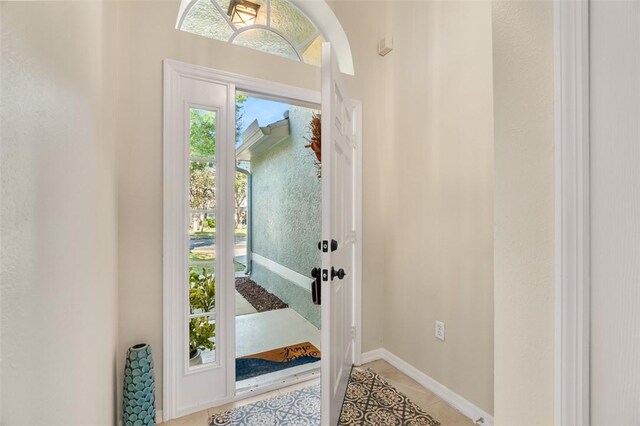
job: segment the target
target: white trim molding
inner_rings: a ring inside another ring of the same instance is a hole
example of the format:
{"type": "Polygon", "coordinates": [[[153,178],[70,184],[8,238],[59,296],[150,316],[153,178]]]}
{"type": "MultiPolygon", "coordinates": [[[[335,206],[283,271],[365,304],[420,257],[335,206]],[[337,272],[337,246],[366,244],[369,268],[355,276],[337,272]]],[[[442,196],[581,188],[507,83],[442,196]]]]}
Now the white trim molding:
{"type": "Polygon", "coordinates": [[[445,386],[432,378],[407,362],[384,348],[379,348],[368,352],[362,353],[362,364],[380,359],[384,360],[414,380],[422,386],[435,394],[448,404],[470,419],[476,424],[486,426],[494,426],[494,417],[474,404],[445,386]]]}
{"type": "Polygon", "coordinates": [[[384,355],[384,351],[382,348],[378,348],[373,350],[362,353],[361,352],[360,362],[355,364],[358,366],[371,362],[378,360],[383,359],[384,355]]]}
{"type": "Polygon", "coordinates": [[[555,423],[559,426],[585,426],[589,424],[589,333],[590,303],[589,186],[589,3],[585,1],[568,1],[556,0],[554,6],[555,29],[555,192],[556,229],[555,324],[556,335],[555,364],[555,423]]]}
{"type": "MultiPolygon", "coordinates": [[[[229,89],[227,111],[233,111],[235,107],[234,89],[249,92],[253,95],[316,108],[321,104],[320,92],[307,89],[189,64],[170,59],[164,59],[164,68],[165,77],[164,86],[164,121],[163,138],[165,145],[171,138],[176,139],[175,132],[179,131],[167,106],[179,88],[178,79],[184,77],[197,81],[227,84],[229,89]]],[[[175,278],[175,270],[169,265],[178,261],[165,250],[163,257],[163,402],[163,410],[157,414],[165,421],[191,413],[186,411],[177,412],[172,406],[178,398],[176,385],[179,374],[179,366],[172,357],[172,352],[175,348],[176,334],[179,327],[176,322],[167,320],[175,317],[178,307],[176,303],[175,288],[171,284],[175,278]]],[[[356,315],[356,344],[354,350],[354,359],[360,359],[361,323],[360,313],[361,309],[361,234],[362,224],[361,195],[358,195],[355,206],[356,236],[354,311],[356,315]]],[[[288,385],[293,382],[276,384],[236,395],[234,366],[235,352],[230,350],[226,356],[220,358],[227,360],[230,371],[226,381],[229,394],[224,398],[196,407],[192,411],[220,405],[288,385]]],[[[163,175],[165,192],[163,197],[164,224],[163,245],[173,245],[176,234],[167,233],[167,222],[175,221],[176,210],[168,202],[176,188],[170,183],[181,180],[181,175],[171,168],[171,162],[163,175]]],[[[228,291],[224,300],[229,308],[225,310],[221,307],[220,317],[229,325],[235,324],[234,291],[228,291]]],[[[228,269],[229,276],[233,277],[233,229],[229,228],[223,238],[227,246],[228,269]]],[[[359,194],[362,182],[361,139],[357,139],[355,179],[359,194]]],[[[224,340],[225,346],[229,348],[235,348],[235,333],[229,332],[224,340]]],[[[226,202],[229,210],[227,214],[233,214],[232,192],[228,192],[226,202]]],[[[233,114],[227,114],[227,128],[231,131],[235,130],[233,114]]],[[[361,127],[361,104],[357,102],[357,125],[361,127]]],[[[234,167],[228,167],[227,181],[233,181],[234,167]]],[[[235,164],[229,152],[223,159],[221,154],[221,161],[229,160],[229,164],[235,164]]],[[[175,157],[165,155],[163,161],[166,162],[175,157]]],[[[229,140],[235,140],[235,134],[229,136],[229,140]]],[[[304,277],[305,281],[311,282],[310,278],[304,277]]]]}
{"type": "Polygon", "coordinates": [[[272,260],[253,252],[252,251],[251,256],[252,261],[262,266],[268,270],[310,292],[311,292],[311,286],[312,278],[307,277],[272,260]]]}

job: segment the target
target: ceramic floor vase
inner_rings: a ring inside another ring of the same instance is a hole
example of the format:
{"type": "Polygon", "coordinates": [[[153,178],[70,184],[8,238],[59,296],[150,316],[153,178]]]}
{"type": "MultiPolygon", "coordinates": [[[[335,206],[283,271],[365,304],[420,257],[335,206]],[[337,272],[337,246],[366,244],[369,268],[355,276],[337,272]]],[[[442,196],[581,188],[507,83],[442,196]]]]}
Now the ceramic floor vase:
{"type": "Polygon", "coordinates": [[[155,385],[151,347],[147,344],[137,344],[128,349],[125,363],[123,413],[123,426],[142,426],[155,425],[155,385]]]}

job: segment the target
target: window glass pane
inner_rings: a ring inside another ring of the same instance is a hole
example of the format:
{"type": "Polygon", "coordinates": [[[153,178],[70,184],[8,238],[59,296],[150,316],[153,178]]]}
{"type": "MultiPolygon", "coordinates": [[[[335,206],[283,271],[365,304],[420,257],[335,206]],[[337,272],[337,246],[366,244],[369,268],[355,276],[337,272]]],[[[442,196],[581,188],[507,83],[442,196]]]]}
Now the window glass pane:
{"type": "Polygon", "coordinates": [[[191,161],[189,173],[189,206],[191,209],[208,210],[214,210],[216,207],[216,176],[214,163],[209,162],[191,161]]]}
{"type": "Polygon", "coordinates": [[[194,108],[190,108],[190,155],[193,157],[202,157],[211,158],[215,157],[216,151],[216,131],[217,125],[215,112],[194,108]]]}
{"type": "Polygon", "coordinates": [[[189,268],[189,290],[190,314],[202,314],[214,312],[216,304],[216,297],[215,276],[207,271],[205,267],[201,266],[193,266],[189,268]]]}
{"type": "Polygon", "coordinates": [[[215,232],[216,219],[214,215],[210,213],[191,213],[189,227],[189,261],[191,265],[194,262],[205,262],[213,263],[216,257],[215,232]]]}
{"type": "MultiPolygon", "coordinates": [[[[250,0],[251,2],[259,5],[258,14],[254,23],[254,24],[267,25],[267,6],[265,0],[250,0]]],[[[226,13],[228,13],[229,6],[230,4],[230,0],[214,0],[219,4],[222,10],[226,13]]]]}
{"type": "Polygon", "coordinates": [[[216,357],[215,353],[216,345],[216,327],[214,315],[207,315],[189,319],[189,344],[188,348],[189,354],[189,365],[192,367],[209,364],[215,361],[216,357]]]}
{"type": "Polygon", "coordinates": [[[230,0],[214,0],[219,4],[221,8],[224,12],[228,12],[228,8],[230,3],[230,0]]]}
{"type": "Polygon", "coordinates": [[[181,26],[181,30],[210,38],[224,41],[228,41],[233,32],[232,29],[224,18],[213,5],[210,0],[199,0],[188,12],[181,26]]]}
{"type": "MultiPolygon", "coordinates": [[[[241,272],[245,270],[247,266],[248,252],[247,240],[249,217],[248,194],[248,171],[244,172],[237,171],[235,181],[235,190],[234,194],[235,204],[235,210],[234,255],[235,272],[241,272]]],[[[239,163],[238,168],[242,168],[239,163]]]]}
{"type": "Polygon", "coordinates": [[[287,58],[297,60],[299,59],[293,47],[284,39],[272,31],[263,29],[253,29],[241,33],[236,38],[233,43],[239,45],[263,51],[287,58]]]}
{"type": "Polygon", "coordinates": [[[319,66],[321,65],[321,60],[322,44],[324,40],[322,36],[318,36],[315,40],[308,45],[303,51],[303,61],[306,63],[319,66]]]}
{"type": "Polygon", "coordinates": [[[216,170],[215,166],[216,146],[216,112],[191,107],[190,111],[190,138],[189,143],[191,160],[189,162],[189,205],[190,213],[186,224],[189,238],[188,257],[189,264],[188,275],[189,307],[189,344],[187,350],[191,367],[215,362],[215,325],[216,315],[215,311],[216,301],[215,265],[216,255],[216,170]]]}
{"type": "Polygon", "coordinates": [[[315,27],[303,13],[298,10],[293,4],[286,0],[271,0],[271,26],[281,32],[292,41],[295,45],[299,45],[308,41],[317,31],[315,27]]]}

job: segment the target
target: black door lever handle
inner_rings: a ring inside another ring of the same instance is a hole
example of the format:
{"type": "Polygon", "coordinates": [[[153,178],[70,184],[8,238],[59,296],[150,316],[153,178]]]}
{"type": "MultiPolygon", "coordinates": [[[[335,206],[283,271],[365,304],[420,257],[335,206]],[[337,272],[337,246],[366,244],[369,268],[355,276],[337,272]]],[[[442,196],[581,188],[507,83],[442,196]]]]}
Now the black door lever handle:
{"type": "Polygon", "coordinates": [[[311,284],[312,290],[312,302],[317,305],[321,305],[321,269],[314,267],[311,272],[311,276],[315,279],[311,284]]]}
{"type": "Polygon", "coordinates": [[[346,276],[346,275],[345,271],[341,268],[340,269],[336,271],[335,268],[332,267],[331,276],[332,281],[335,277],[336,277],[341,280],[346,276]]]}

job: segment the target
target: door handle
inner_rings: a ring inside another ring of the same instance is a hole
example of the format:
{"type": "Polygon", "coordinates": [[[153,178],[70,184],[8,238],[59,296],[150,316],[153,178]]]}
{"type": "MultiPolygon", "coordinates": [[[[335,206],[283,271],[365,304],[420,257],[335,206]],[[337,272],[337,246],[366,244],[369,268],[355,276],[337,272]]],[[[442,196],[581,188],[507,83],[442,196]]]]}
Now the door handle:
{"type": "Polygon", "coordinates": [[[314,267],[311,272],[311,276],[315,279],[313,280],[311,285],[312,295],[312,300],[314,304],[319,305],[321,304],[321,269],[314,267]]]}
{"type": "Polygon", "coordinates": [[[341,280],[346,276],[346,275],[345,271],[341,268],[340,269],[336,271],[335,268],[332,267],[331,276],[332,281],[335,277],[336,277],[341,280]]]}

